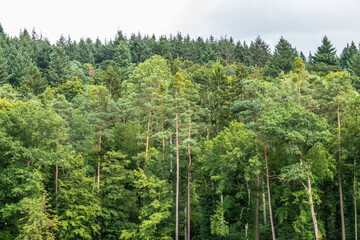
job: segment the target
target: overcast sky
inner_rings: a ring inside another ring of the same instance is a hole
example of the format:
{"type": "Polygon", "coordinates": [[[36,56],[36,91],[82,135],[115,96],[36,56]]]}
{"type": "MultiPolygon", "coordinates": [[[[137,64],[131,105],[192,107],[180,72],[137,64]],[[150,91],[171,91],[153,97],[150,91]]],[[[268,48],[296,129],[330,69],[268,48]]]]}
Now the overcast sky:
{"type": "Polygon", "coordinates": [[[25,28],[31,32],[33,28],[54,43],[63,34],[66,38],[69,34],[73,40],[90,37],[95,40],[98,36],[101,40],[108,39],[113,39],[117,31],[121,29],[128,37],[132,33],[153,34],[157,36],[175,34],[180,32],[193,38],[200,36],[206,39],[211,35],[218,39],[222,36],[232,36],[235,41],[245,41],[249,43],[259,35],[264,40],[273,48],[282,36],[300,51],[303,51],[307,56],[309,51],[315,52],[325,34],[337,49],[339,55],[343,48],[353,40],[358,46],[360,39],[360,0],[180,0],[129,0],[125,1],[117,0],[7,0],[1,2],[0,15],[0,21],[6,33],[12,36],[18,36],[20,30],[25,28]]]}

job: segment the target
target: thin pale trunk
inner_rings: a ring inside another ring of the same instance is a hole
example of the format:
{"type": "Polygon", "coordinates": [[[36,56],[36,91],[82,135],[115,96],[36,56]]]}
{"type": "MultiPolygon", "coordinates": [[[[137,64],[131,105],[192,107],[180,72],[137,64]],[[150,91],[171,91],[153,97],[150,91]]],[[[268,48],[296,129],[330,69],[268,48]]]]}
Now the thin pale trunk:
{"type": "Polygon", "coordinates": [[[354,216],[355,232],[355,240],[359,239],[357,237],[357,202],[356,204],[357,200],[356,193],[357,195],[356,186],[356,179],[355,170],[354,173],[354,183],[353,187],[354,191],[354,216]]]}
{"type": "MultiPolygon", "coordinates": [[[[184,226],[184,240],[188,240],[189,239],[187,233],[187,227],[185,223],[184,226]]],[[[187,216],[187,209],[185,206],[184,211],[184,215],[186,219],[187,216]]]]}
{"type": "Polygon", "coordinates": [[[340,106],[338,101],[337,112],[338,131],[338,148],[339,154],[338,159],[339,169],[338,174],[339,188],[340,206],[341,222],[342,236],[342,240],[345,240],[346,238],[345,231],[344,212],[343,203],[342,184],[341,164],[341,132],[340,113],[340,106]]]}
{"type": "Polygon", "coordinates": [[[55,197],[56,205],[56,209],[57,211],[58,203],[58,165],[56,162],[56,167],[55,182],[55,197]]]}
{"type": "Polygon", "coordinates": [[[266,218],[267,218],[266,213],[266,199],[264,187],[264,182],[262,178],[262,189],[263,193],[262,191],[263,205],[263,216],[264,220],[263,218],[264,225],[266,225],[266,221],[267,223],[266,218]]]}
{"type": "Polygon", "coordinates": [[[223,202],[224,202],[223,199],[223,194],[222,192],[220,197],[221,203],[221,227],[222,231],[220,232],[224,233],[225,232],[224,227],[225,223],[224,222],[224,217],[223,202]]]}
{"type": "MultiPolygon", "coordinates": [[[[100,159],[101,143],[101,135],[99,135],[98,146],[98,166],[97,173],[98,171],[97,182],[97,187],[99,193],[100,185],[100,159]]],[[[101,123],[100,125],[100,133],[101,131],[101,123]]]]}
{"type": "MultiPolygon", "coordinates": [[[[147,133],[146,142],[145,159],[145,176],[146,174],[146,169],[147,161],[148,153],[149,145],[150,133],[151,117],[152,112],[150,110],[149,112],[149,116],[148,120],[147,133]]],[[[152,92],[151,99],[151,106],[153,102],[153,94],[152,92]]]]}
{"type": "MultiPolygon", "coordinates": [[[[163,151],[162,155],[163,165],[165,161],[165,144],[164,129],[164,122],[162,119],[162,143],[163,151]]],[[[163,166],[162,166],[163,168],[165,167],[163,166]]]]}
{"type": "Polygon", "coordinates": [[[269,209],[270,225],[271,223],[272,236],[273,240],[275,240],[275,232],[274,227],[272,214],[271,199],[270,189],[269,178],[269,172],[267,156],[267,143],[265,143],[264,147],[264,151],[266,167],[266,171],[267,187],[268,201],[269,209]]]}
{"type": "Polygon", "coordinates": [[[258,173],[256,183],[257,190],[256,188],[256,204],[255,221],[255,234],[256,240],[259,240],[259,204],[260,206],[259,201],[259,184],[260,186],[259,182],[260,178],[258,173]]]}
{"type": "Polygon", "coordinates": [[[300,96],[301,98],[301,74],[299,75],[298,90],[298,104],[301,105],[300,96]]]}
{"type": "Polygon", "coordinates": [[[177,163],[176,170],[177,168],[176,175],[176,231],[175,240],[178,240],[179,222],[179,148],[178,129],[178,118],[177,99],[177,91],[175,92],[176,110],[176,159],[177,163]]]}
{"type": "Polygon", "coordinates": [[[147,159],[149,146],[150,130],[151,118],[151,114],[152,114],[150,110],[148,120],[147,132],[146,145],[145,155],[145,159],[146,157],[147,159]]]}
{"type": "Polygon", "coordinates": [[[98,166],[97,173],[98,171],[97,182],[97,189],[99,194],[100,186],[100,160],[101,144],[101,139],[102,135],[101,137],[102,125],[101,117],[102,111],[102,105],[101,100],[102,96],[101,93],[101,89],[100,92],[100,119],[99,130],[98,147],[98,166]]]}
{"type": "MultiPolygon", "coordinates": [[[[260,179],[259,172],[256,177],[256,201],[255,218],[255,236],[256,240],[259,240],[259,208],[260,204],[259,197],[260,179]]],[[[260,151],[259,150],[257,146],[256,148],[256,152],[260,151]]],[[[255,114],[254,122],[256,123],[256,116],[255,114]]]]}
{"type": "MultiPolygon", "coordinates": [[[[190,203],[191,197],[191,190],[190,186],[191,180],[191,158],[190,143],[188,143],[188,155],[189,159],[188,172],[188,179],[187,188],[188,193],[187,200],[188,205],[187,208],[187,223],[188,227],[187,232],[188,239],[190,239],[190,225],[191,227],[190,220],[190,215],[191,207],[190,209],[191,201],[190,203]]],[[[190,140],[191,134],[191,125],[189,125],[188,137],[190,140]]]]}
{"type": "Polygon", "coordinates": [[[318,230],[318,226],[315,212],[314,207],[314,205],[312,197],[312,191],[310,177],[309,175],[307,178],[307,189],[309,201],[310,208],[313,222],[314,227],[315,239],[317,240],[319,239],[318,230]]]}

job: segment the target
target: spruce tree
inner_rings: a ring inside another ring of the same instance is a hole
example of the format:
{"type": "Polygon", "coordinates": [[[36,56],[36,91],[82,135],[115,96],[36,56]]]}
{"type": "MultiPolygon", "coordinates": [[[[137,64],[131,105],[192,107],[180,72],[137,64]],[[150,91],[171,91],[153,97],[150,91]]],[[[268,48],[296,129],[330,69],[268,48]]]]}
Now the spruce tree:
{"type": "Polygon", "coordinates": [[[271,58],[270,49],[269,45],[258,36],[255,40],[256,41],[251,42],[250,49],[249,47],[250,53],[250,65],[254,66],[256,65],[259,67],[264,67],[269,59],[271,58]]]}
{"type": "Polygon", "coordinates": [[[0,86],[2,86],[4,84],[8,83],[7,62],[2,49],[0,46],[0,86]]]}
{"type": "Polygon", "coordinates": [[[296,51],[289,42],[282,37],[281,37],[279,41],[275,47],[275,50],[273,55],[271,58],[268,71],[267,71],[266,75],[270,75],[272,77],[277,77],[280,72],[289,73],[293,68],[295,60],[296,55],[297,57],[297,53],[296,51]]]}
{"type": "Polygon", "coordinates": [[[340,57],[340,63],[341,67],[346,69],[349,68],[351,58],[355,55],[360,53],[359,52],[354,42],[351,42],[351,45],[347,44],[347,45],[343,50],[340,57]]]}
{"type": "Polygon", "coordinates": [[[71,76],[70,61],[63,48],[57,47],[56,46],[53,52],[50,56],[50,61],[48,75],[48,79],[50,86],[58,86],[64,83],[69,80],[71,80],[71,76]]]}
{"type": "Polygon", "coordinates": [[[313,61],[312,71],[313,70],[317,72],[321,75],[325,75],[329,73],[331,71],[336,71],[340,69],[339,59],[336,55],[336,50],[328,39],[327,36],[324,36],[322,43],[317,49],[317,51],[313,57],[312,59],[313,61]]]}

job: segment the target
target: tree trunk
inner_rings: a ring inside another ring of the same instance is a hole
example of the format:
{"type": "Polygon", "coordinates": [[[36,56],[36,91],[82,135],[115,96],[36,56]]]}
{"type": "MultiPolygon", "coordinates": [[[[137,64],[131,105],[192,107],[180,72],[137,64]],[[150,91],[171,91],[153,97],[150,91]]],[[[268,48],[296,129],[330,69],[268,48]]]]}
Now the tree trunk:
{"type": "Polygon", "coordinates": [[[223,194],[222,192],[220,197],[221,203],[221,232],[223,233],[225,232],[224,228],[225,224],[224,221],[224,217],[223,202],[223,194]]]}
{"type": "Polygon", "coordinates": [[[307,190],[309,201],[310,208],[313,222],[314,227],[315,239],[318,240],[319,238],[318,232],[318,228],[316,216],[315,212],[314,207],[312,196],[312,192],[311,185],[310,176],[308,176],[307,179],[307,190]]]}
{"type": "Polygon", "coordinates": [[[98,166],[97,173],[98,171],[97,182],[97,189],[99,194],[100,184],[100,160],[101,144],[101,139],[102,135],[101,137],[102,125],[101,117],[102,111],[102,105],[101,100],[102,96],[101,91],[100,89],[100,119],[99,130],[98,147],[98,166]]]}
{"type": "Polygon", "coordinates": [[[256,186],[257,190],[256,188],[256,202],[255,219],[255,234],[256,240],[259,240],[259,204],[260,206],[259,201],[259,184],[260,186],[259,182],[260,178],[258,173],[257,175],[256,186]]]}
{"type": "Polygon", "coordinates": [[[262,190],[263,206],[263,217],[264,219],[263,220],[265,226],[267,221],[266,220],[267,217],[266,214],[266,199],[264,187],[264,181],[262,178],[262,190]]]}
{"type": "MultiPolygon", "coordinates": [[[[184,226],[184,240],[188,240],[189,239],[187,235],[187,227],[185,223],[184,226]]],[[[186,220],[187,214],[187,208],[185,206],[184,210],[184,214],[186,220]]]]}
{"type": "Polygon", "coordinates": [[[338,160],[339,168],[338,175],[339,187],[340,205],[341,222],[342,236],[342,240],[345,240],[346,238],[345,231],[344,212],[343,203],[342,184],[341,164],[341,133],[340,114],[340,106],[338,101],[337,113],[338,129],[338,146],[339,156],[338,160]]]}
{"type": "Polygon", "coordinates": [[[300,101],[301,93],[301,72],[299,75],[298,90],[298,104],[301,105],[301,99],[300,101]]]}
{"type": "Polygon", "coordinates": [[[55,182],[55,197],[56,205],[56,209],[57,211],[58,203],[58,165],[56,162],[56,167],[55,182]]]}
{"type": "Polygon", "coordinates": [[[162,143],[163,151],[162,156],[163,164],[162,166],[164,171],[165,154],[165,144],[164,129],[164,122],[162,119],[162,143]]]}
{"type": "Polygon", "coordinates": [[[146,143],[145,158],[145,162],[148,155],[149,144],[150,132],[151,116],[151,110],[149,113],[148,121],[147,132],[146,143]]]}
{"type": "Polygon", "coordinates": [[[177,163],[176,170],[177,168],[176,175],[176,227],[176,231],[175,240],[178,240],[179,222],[179,182],[179,148],[178,129],[178,118],[177,99],[177,91],[175,92],[176,110],[176,159],[177,163]]]}
{"type": "MultiPolygon", "coordinates": [[[[260,180],[260,171],[258,168],[259,173],[257,174],[256,185],[256,201],[255,218],[255,236],[256,240],[259,240],[259,204],[259,198],[260,180]]],[[[257,115],[255,111],[254,116],[254,123],[256,123],[257,119],[257,115]]],[[[256,145],[256,151],[258,154],[259,150],[258,147],[256,145]]],[[[256,96],[255,97],[256,99],[256,96]]],[[[256,142],[256,139],[255,140],[256,142]]]]}
{"type": "Polygon", "coordinates": [[[355,170],[354,172],[354,183],[353,187],[354,191],[354,216],[355,232],[355,240],[359,239],[357,237],[357,202],[356,204],[357,198],[356,183],[356,179],[355,170]]]}
{"type": "MultiPolygon", "coordinates": [[[[191,190],[190,186],[191,180],[191,158],[190,143],[188,143],[188,155],[189,159],[188,172],[188,177],[187,188],[188,193],[187,200],[188,205],[187,208],[187,223],[188,227],[187,232],[188,239],[190,239],[190,229],[191,223],[190,225],[190,220],[191,214],[190,216],[191,207],[190,209],[191,203],[191,190]]],[[[189,125],[188,137],[190,140],[191,134],[191,125],[189,125]]]]}
{"type": "MultiPolygon", "coordinates": [[[[152,112],[150,110],[149,112],[149,116],[148,120],[147,133],[146,142],[145,159],[145,170],[144,172],[146,176],[146,169],[147,161],[148,153],[149,145],[150,133],[151,117],[152,112]]],[[[152,92],[151,99],[151,104],[152,106],[153,98],[153,94],[152,92]]]]}
{"type": "Polygon", "coordinates": [[[267,157],[267,143],[265,143],[264,147],[264,151],[266,167],[266,171],[267,187],[268,198],[269,212],[270,221],[271,225],[272,235],[273,240],[275,240],[275,232],[274,227],[272,214],[271,199],[270,189],[269,178],[269,173],[267,157]]]}

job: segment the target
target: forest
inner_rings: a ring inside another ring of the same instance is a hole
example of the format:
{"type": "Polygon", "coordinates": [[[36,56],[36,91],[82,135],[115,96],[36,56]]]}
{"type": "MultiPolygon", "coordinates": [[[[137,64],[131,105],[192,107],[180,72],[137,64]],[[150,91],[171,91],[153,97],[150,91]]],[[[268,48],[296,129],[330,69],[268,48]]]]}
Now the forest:
{"type": "Polygon", "coordinates": [[[21,30],[18,36],[10,37],[0,25],[0,240],[85,239],[187,239],[249,239],[310,239],[358,239],[360,143],[360,48],[353,41],[338,52],[326,36],[319,40],[317,51],[307,56],[282,37],[272,49],[260,36],[248,43],[228,37],[191,38],[180,33],[174,36],[143,36],[139,33],[127,36],[120,30],[114,35],[114,39],[104,41],[87,39],[74,40],[62,36],[55,44],[35,31],[21,30]]]}

